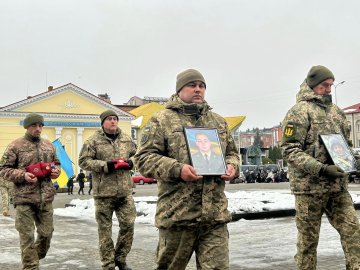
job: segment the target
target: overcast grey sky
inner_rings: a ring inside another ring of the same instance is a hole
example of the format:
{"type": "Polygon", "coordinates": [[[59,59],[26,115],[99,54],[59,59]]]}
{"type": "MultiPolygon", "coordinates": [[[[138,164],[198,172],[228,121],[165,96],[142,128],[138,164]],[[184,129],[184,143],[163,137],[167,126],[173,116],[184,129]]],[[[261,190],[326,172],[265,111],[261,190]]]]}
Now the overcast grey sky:
{"type": "Polygon", "coordinates": [[[212,0],[141,0],[135,1],[111,0],[0,0],[0,88],[1,94],[0,107],[46,91],[48,85],[58,87],[68,83],[72,83],[94,94],[108,93],[115,104],[124,104],[131,96],[161,96],[168,97],[174,92],[176,74],[187,68],[197,68],[203,73],[207,84],[206,99],[215,111],[224,116],[246,115],[246,119],[241,129],[271,127],[278,124],[295,101],[295,96],[310,67],[319,64],[325,65],[333,71],[337,82],[347,81],[337,87],[337,103],[341,108],[360,102],[360,1],[354,0],[341,1],[329,0],[212,0]]]}

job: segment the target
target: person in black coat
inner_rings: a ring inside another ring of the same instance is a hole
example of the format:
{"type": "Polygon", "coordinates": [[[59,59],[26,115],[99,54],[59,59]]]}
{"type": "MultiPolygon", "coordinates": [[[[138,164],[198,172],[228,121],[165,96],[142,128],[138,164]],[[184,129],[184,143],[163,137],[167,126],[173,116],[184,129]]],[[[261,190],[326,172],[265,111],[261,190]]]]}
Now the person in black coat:
{"type": "Polygon", "coordinates": [[[84,188],[85,178],[85,174],[84,174],[82,169],[80,169],[80,173],[78,175],[76,181],[77,179],[79,186],[79,190],[78,192],[79,196],[81,192],[83,196],[84,194],[84,188]]]}
{"type": "Polygon", "coordinates": [[[88,174],[89,188],[88,194],[91,195],[91,191],[93,186],[92,185],[92,173],[91,172],[88,174]]]}
{"type": "Polygon", "coordinates": [[[68,195],[73,194],[73,188],[75,175],[71,176],[68,180],[67,185],[68,191],[68,195]]]}

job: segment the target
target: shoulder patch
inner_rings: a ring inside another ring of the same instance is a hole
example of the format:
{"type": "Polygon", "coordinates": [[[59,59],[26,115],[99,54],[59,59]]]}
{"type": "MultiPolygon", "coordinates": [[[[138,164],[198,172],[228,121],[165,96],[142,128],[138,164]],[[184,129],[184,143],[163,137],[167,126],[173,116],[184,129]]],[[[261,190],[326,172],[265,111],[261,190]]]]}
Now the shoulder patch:
{"type": "Polygon", "coordinates": [[[296,134],[296,125],[294,123],[288,122],[284,129],[284,137],[289,138],[291,138],[295,136],[296,134]]]}
{"type": "Polygon", "coordinates": [[[143,132],[141,140],[141,145],[146,143],[148,140],[150,136],[150,126],[145,126],[143,132]]]}

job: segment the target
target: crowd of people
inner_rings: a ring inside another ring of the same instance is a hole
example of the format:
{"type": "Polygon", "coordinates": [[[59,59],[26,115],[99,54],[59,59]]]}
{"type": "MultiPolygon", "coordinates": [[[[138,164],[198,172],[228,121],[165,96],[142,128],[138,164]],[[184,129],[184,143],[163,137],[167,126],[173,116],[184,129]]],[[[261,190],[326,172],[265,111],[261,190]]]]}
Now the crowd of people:
{"type": "MultiPolygon", "coordinates": [[[[194,252],[198,269],[229,269],[229,233],[226,224],[232,220],[225,192],[225,181],[232,181],[240,174],[240,161],[237,149],[226,120],[214,112],[205,100],[206,83],[202,74],[192,68],[177,74],[175,92],[171,97],[164,110],[154,114],[143,131],[140,145],[136,146],[131,137],[118,127],[119,118],[115,111],[107,110],[100,114],[101,128],[86,140],[80,152],[78,163],[82,171],[68,180],[68,194],[72,194],[74,178],[79,182],[79,195],[84,193],[85,171],[92,172],[89,194],[94,184],[95,219],[98,227],[99,252],[103,270],[132,270],[125,260],[132,247],[136,212],[132,191],[131,171],[135,164],[141,175],[158,179],[158,196],[155,219],[159,235],[155,258],[157,270],[184,270],[194,252]],[[197,137],[198,143],[203,149],[199,161],[206,163],[197,169],[191,161],[184,132],[185,127],[200,128],[208,127],[217,129],[224,159],[225,173],[218,173],[217,165],[212,165],[209,139],[203,135],[197,137]],[[119,232],[115,242],[112,238],[114,212],[118,220],[119,232]]],[[[296,225],[298,230],[296,259],[297,269],[316,269],[316,254],[322,215],[326,214],[331,224],[339,233],[346,260],[346,269],[360,269],[360,225],[347,187],[348,175],[332,161],[319,139],[319,134],[342,133],[349,143],[349,134],[344,113],[331,100],[330,91],[334,81],[333,72],[322,66],[314,66],[309,72],[298,93],[296,105],[289,110],[283,122],[283,136],[281,147],[288,165],[291,191],[295,195],[296,225]]],[[[19,234],[22,264],[24,269],[39,269],[39,260],[44,258],[49,250],[54,228],[52,203],[54,199],[55,189],[52,181],[59,177],[61,169],[53,144],[40,136],[45,122],[43,116],[36,113],[29,113],[24,120],[25,136],[14,140],[6,149],[0,162],[0,177],[13,183],[13,202],[15,209],[15,227],[19,234]]],[[[279,182],[288,180],[286,172],[263,168],[258,171],[245,171],[248,182],[279,182]]],[[[360,157],[357,156],[357,168],[360,175],[360,157]]]]}
{"type": "Polygon", "coordinates": [[[243,173],[245,178],[244,182],[249,183],[271,183],[288,182],[289,180],[287,176],[287,172],[283,169],[277,170],[272,169],[268,169],[258,168],[260,169],[252,170],[245,170],[243,173]]]}

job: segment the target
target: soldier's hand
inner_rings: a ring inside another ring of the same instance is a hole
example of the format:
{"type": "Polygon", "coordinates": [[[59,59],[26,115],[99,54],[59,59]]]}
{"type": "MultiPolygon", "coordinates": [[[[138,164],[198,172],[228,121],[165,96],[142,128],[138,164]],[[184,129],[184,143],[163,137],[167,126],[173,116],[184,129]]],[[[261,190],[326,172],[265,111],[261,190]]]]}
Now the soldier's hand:
{"type": "Polygon", "coordinates": [[[202,176],[196,174],[196,170],[191,166],[187,164],[186,164],[182,167],[180,177],[185,181],[196,181],[203,178],[202,177],[202,176]]]}
{"type": "Polygon", "coordinates": [[[335,165],[323,165],[323,166],[320,171],[320,175],[329,178],[334,179],[341,178],[346,176],[346,173],[339,167],[335,165]]]}
{"type": "Polygon", "coordinates": [[[227,164],[226,174],[221,176],[222,179],[226,181],[232,180],[235,176],[235,169],[232,164],[227,164]]]}
{"type": "Polygon", "coordinates": [[[61,172],[58,168],[57,169],[56,167],[52,169],[51,172],[50,178],[53,179],[57,179],[59,176],[61,172]]]}
{"type": "Polygon", "coordinates": [[[37,178],[35,175],[29,172],[25,172],[25,173],[24,177],[27,182],[32,183],[36,183],[38,179],[37,178]]]}

